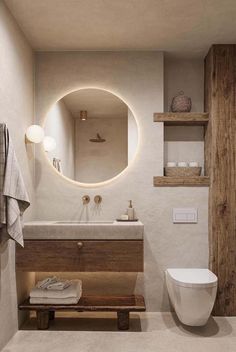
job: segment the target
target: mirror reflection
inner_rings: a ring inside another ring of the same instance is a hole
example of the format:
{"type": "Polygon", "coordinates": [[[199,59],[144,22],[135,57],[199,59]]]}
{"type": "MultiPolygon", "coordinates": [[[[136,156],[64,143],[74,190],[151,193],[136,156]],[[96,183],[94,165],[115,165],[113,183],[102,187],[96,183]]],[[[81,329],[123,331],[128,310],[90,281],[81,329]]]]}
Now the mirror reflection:
{"type": "Polygon", "coordinates": [[[73,180],[83,183],[99,183],[110,179],[122,172],[129,164],[135,154],[138,142],[138,130],[135,118],[126,104],[116,96],[109,92],[98,89],[82,89],[67,95],[57,102],[51,109],[47,115],[44,128],[47,138],[45,138],[44,148],[50,161],[59,173],[73,180]]]}

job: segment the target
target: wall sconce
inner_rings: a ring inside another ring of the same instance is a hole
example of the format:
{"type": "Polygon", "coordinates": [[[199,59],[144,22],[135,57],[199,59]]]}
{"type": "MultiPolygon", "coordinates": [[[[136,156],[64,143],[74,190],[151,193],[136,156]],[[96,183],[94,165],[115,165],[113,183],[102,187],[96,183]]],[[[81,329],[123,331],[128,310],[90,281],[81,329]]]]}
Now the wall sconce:
{"type": "Polygon", "coordinates": [[[85,110],[81,110],[80,113],[80,120],[84,120],[83,121],[87,120],[87,111],[85,110]]]}
{"type": "Polygon", "coordinates": [[[53,137],[49,136],[45,136],[43,140],[43,144],[45,152],[49,152],[53,151],[56,147],[56,141],[53,137]]]}
{"type": "Polygon", "coordinates": [[[44,137],[44,131],[42,127],[38,125],[32,125],[27,128],[25,138],[26,143],[36,143],[34,144],[41,143],[43,141],[44,137]]]}

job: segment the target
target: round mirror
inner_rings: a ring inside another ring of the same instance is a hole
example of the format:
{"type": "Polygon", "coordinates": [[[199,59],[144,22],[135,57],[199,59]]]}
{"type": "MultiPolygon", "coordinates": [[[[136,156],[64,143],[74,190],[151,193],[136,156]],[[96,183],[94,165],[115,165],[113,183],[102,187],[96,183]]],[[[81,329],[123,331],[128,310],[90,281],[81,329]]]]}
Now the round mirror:
{"type": "Polygon", "coordinates": [[[124,170],[129,164],[135,155],[138,142],[138,129],[135,118],[127,105],[120,99],[116,96],[106,91],[98,89],[81,89],[67,95],[57,102],[51,109],[46,117],[44,129],[45,130],[44,149],[50,161],[57,171],[68,178],[83,183],[97,183],[106,181],[116,176],[124,170]]]}

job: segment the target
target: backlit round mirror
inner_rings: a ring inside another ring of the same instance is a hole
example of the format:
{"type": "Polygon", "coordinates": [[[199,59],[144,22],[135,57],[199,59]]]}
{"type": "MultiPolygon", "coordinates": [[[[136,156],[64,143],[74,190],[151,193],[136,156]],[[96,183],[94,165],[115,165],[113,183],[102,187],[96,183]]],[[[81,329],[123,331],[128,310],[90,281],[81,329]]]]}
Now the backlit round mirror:
{"type": "Polygon", "coordinates": [[[106,181],[116,176],[126,168],[134,157],[137,148],[138,140],[138,130],[135,118],[127,105],[119,98],[110,92],[98,89],[81,89],[67,95],[57,102],[51,109],[46,117],[44,128],[45,132],[45,151],[51,163],[59,173],[66,177],[81,183],[98,183],[106,181]]]}

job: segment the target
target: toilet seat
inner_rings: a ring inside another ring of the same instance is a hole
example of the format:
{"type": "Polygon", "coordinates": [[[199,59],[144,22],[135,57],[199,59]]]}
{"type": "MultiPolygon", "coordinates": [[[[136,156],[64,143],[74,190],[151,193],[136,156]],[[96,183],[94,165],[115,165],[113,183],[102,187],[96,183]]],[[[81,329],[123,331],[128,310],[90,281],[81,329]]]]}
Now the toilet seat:
{"type": "Polygon", "coordinates": [[[211,272],[211,271],[207,269],[183,268],[178,268],[176,269],[168,269],[167,268],[166,273],[174,283],[178,286],[194,288],[204,288],[217,286],[217,282],[218,280],[215,274],[211,272]]]}

